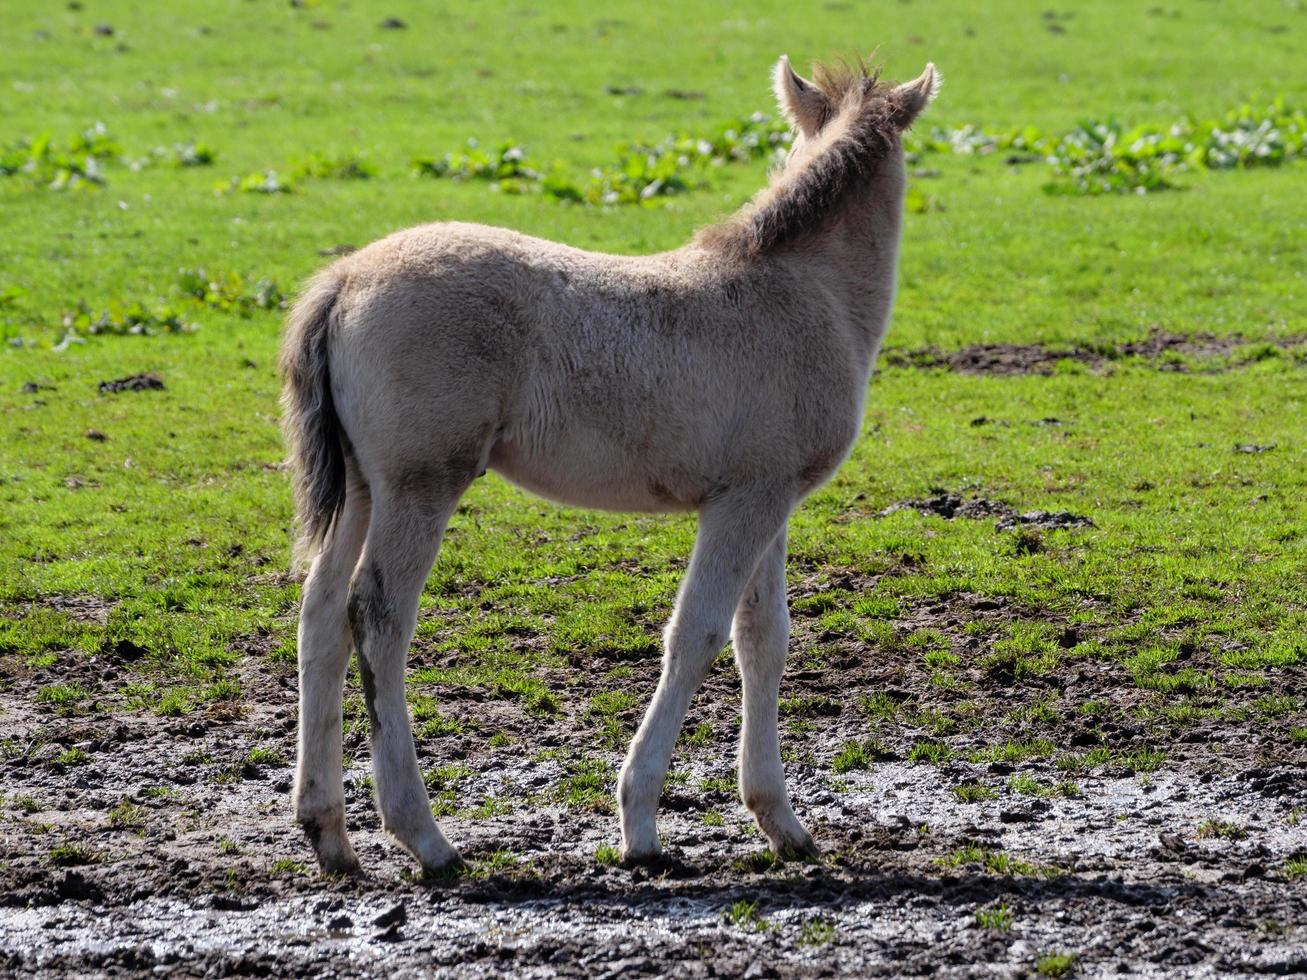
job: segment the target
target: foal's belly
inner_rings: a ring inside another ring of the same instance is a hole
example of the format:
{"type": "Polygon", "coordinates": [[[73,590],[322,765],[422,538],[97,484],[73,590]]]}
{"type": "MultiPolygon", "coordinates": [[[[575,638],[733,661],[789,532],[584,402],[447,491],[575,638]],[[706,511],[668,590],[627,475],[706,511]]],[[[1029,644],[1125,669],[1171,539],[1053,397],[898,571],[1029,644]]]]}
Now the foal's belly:
{"type": "Polygon", "coordinates": [[[488,466],[516,485],[547,499],[572,506],[619,511],[665,512],[697,510],[705,495],[698,480],[676,472],[656,474],[649,465],[650,461],[601,445],[556,447],[558,451],[547,455],[531,453],[512,441],[499,441],[491,449],[488,466]]]}

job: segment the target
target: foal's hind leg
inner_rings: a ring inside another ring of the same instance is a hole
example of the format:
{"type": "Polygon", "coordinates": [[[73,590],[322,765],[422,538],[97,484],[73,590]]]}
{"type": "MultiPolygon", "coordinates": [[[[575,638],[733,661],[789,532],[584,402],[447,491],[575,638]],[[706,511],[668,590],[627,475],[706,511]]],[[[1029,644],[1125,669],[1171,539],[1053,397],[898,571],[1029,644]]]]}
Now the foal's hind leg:
{"type": "Polygon", "coordinates": [[[404,490],[373,488],[374,501],[368,537],[350,595],[349,616],[358,652],[360,673],[370,721],[370,736],[376,796],[385,828],[419,861],[425,871],[437,871],[459,862],[459,856],[436,825],[419,769],[406,706],[404,673],[422,589],[438,551],[447,521],[471,477],[433,475],[425,479],[409,479],[404,490]]]}
{"type": "Polygon", "coordinates": [[[727,639],[732,612],[763,551],[787,521],[790,499],[778,494],[757,492],[720,497],[704,507],[694,551],[664,638],[665,652],[662,674],[655,695],[632,742],[618,784],[623,860],[631,862],[655,858],[662,852],[656,828],[656,808],[675,743],[692,696],[697,691],[727,639]]]}
{"type": "Polygon", "coordinates": [[[793,814],[787,792],[778,741],[778,706],[779,684],[787,655],[789,626],[785,572],[786,536],[783,531],[774,539],[759,564],[736,609],[733,627],[733,645],[743,684],[743,724],[740,741],[739,778],[741,797],[778,856],[816,854],[815,842],[793,814]]]}
{"type": "Polygon", "coordinates": [[[346,502],[330,536],[314,562],[303,586],[298,638],[299,682],[300,701],[297,770],[293,795],[296,817],[311,841],[323,871],[356,872],[359,864],[346,834],[342,772],[342,691],[352,643],[346,612],[348,586],[368,528],[370,502],[366,486],[354,476],[347,489],[346,502]]]}

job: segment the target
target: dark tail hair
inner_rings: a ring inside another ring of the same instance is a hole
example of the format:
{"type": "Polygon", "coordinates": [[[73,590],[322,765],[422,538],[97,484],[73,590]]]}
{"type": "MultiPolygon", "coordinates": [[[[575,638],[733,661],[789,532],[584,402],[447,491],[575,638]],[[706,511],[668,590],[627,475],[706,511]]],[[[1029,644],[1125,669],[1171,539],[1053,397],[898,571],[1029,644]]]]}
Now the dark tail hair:
{"type": "Polygon", "coordinates": [[[331,388],[329,357],[329,334],[343,280],[329,269],[313,278],[291,311],[280,354],[279,368],[283,381],[281,424],[292,470],[297,521],[296,541],[292,554],[292,569],[303,570],[321,548],[344,505],[346,494],[345,436],[335,408],[331,388]]]}

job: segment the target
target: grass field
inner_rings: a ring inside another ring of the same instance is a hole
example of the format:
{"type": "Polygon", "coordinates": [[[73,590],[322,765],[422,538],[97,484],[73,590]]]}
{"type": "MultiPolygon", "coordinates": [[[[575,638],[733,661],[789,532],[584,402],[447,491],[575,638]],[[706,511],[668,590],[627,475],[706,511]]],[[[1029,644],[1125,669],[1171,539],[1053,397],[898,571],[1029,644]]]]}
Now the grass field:
{"type": "MultiPolygon", "coordinates": [[[[790,564],[795,633],[783,720],[789,772],[830,851],[822,890],[762,857],[731,791],[728,746],[738,727],[738,680],[723,661],[693,712],[669,792],[686,864],[653,884],[603,864],[617,833],[609,805],[613,767],[656,679],[659,636],[693,537],[694,520],[559,510],[488,476],[465,497],[425,594],[410,696],[434,802],[475,869],[452,893],[470,900],[566,899],[581,881],[644,911],[685,888],[708,912],[688,933],[728,970],[765,951],[782,972],[858,973],[898,963],[1098,972],[1119,960],[1163,972],[1202,965],[1226,973],[1292,963],[1307,921],[1300,811],[1307,776],[1307,199],[1304,163],[1182,171],[1158,194],[1045,194],[1052,168],[1027,154],[922,151],[915,160],[895,316],[859,443],[847,465],[795,517],[790,564]],[[1101,874],[1125,887],[1180,888],[1151,914],[1174,925],[1199,908],[1218,943],[1107,942],[1135,912],[1092,883],[1101,874]],[[872,903],[944,891],[928,948],[831,898],[843,889],[872,903]],[[1074,883],[992,892],[974,882],[1058,866],[1074,883]],[[1114,820],[1144,820],[1150,857],[1113,850],[1114,820]],[[1151,784],[1168,801],[1161,845],[1143,802],[1151,784]],[[522,828],[538,812],[561,814],[557,839],[522,828]],[[957,915],[974,918],[983,943],[958,932],[957,915]],[[903,813],[912,833],[870,827],[903,813]]],[[[961,2],[715,7],[478,4],[435,11],[417,3],[83,3],[14,5],[0,29],[0,194],[0,746],[5,768],[0,953],[13,968],[106,969],[76,940],[23,953],[29,910],[61,902],[71,924],[96,901],[131,919],[133,903],[239,893],[252,918],[286,900],[303,914],[321,893],[364,906],[415,882],[342,885],[301,873],[310,851],[288,828],[297,586],[286,576],[291,510],[277,427],[279,301],[334,251],[419,222],[454,219],[498,224],[595,250],[634,253],[673,248],[763,185],[765,156],[696,170],[684,193],[613,207],[561,202],[526,184],[415,176],[413,160],[508,143],[568,181],[621,160],[616,144],[709,134],[771,106],[767,72],[783,50],[797,63],[878,50],[886,75],[910,78],[934,60],[946,85],[922,126],[1066,134],[1086,119],[1164,126],[1273,102],[1307,106],[1303,3],[1002,4],[980,16],[961,2]],[[42,134],[62,148],[101,122],[100,184],[16,165],[42,134]],[[230,181],[272,170],[289,193],[233,191],[230,181]],[[99,383],[145,374],[163,388],[102,392],[99,383]]],[[[365,714],[352,686],[346,717],[351,822],[385,853],[367,797],[365,714]]],[[[366,937],[305,952],[278,945],[259,964],[289,973],[306,962],[365,972],[366,937]]],[[[392,962],[459,965],[457,956],[399,943],[392,962]]],[[[554,947],[520,943],[517,965],[541,965],[554,947]]],[[[557,949],[583,948],[585,934],[558,926],[557,949]]],[[[486,974],[505,961],[474,956],[486,974]]]]}

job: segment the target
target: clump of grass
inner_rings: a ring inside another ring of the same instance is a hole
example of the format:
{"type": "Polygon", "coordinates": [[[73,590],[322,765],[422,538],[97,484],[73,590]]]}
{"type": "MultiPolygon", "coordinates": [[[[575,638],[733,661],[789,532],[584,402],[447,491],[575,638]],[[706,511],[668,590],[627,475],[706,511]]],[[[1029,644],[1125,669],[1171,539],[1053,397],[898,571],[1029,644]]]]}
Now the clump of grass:
{"type": "Polygon", "coordinates": [[[29,814],[39,812],[44,809],[44,805],[35,797],[31,795],[20,795],[12,799],[12,804],[23,812],[29,814]]]}
{"type": "Polygon", "coordinates": [[[275,875],[292,876],[308,875],[310,870],[305,863],[289,858],[281,858],[274,861],[270,866],[270,873],[275,875]]]}
{"type": "Polygon", "coordinates": [[[591,698],[587,712],[588,716],[606,717],[615,715],[632,707],[636,704],[638,699],[634,692],[624,690],[603,692],[595,695],[591,698]]]}
{"type": "Polygon", "coordinates": [[[257,747],[249,751],[244,761],[246,764],[257,765],[265,765],[277,767],[286,765],[286,761],[280,753],[273,749],[265,747],[257,747]]]}
{"type": "Polygon", "coordinates": [[[596,849],[595,858],[599,864],[607,866],[617,866],[620,862],[620,851],[615,847],[611,845],[601,845],[596,849]]]}
{"type": "Polygon", "coordinates": [[[885,694],[879,692],[860,699],[858,706],[859,711],[873,721],[883,721],[893,719],[905,708],[904,704],[885,694]]]}
{"type": "Polygon", "coordinates": [[[975,920],[978,928],[993,931],[1009,931],[1012,927],[1014,920],[1013,915],[1005,903],[1000,901],[997,905],[978,909],[975,914],[975,920]]]}
{"type": "Polygon", "coordinates": [[[1152,772],[1160,768],[1167,758],[1166,753],[1153,749],[1141,749],[1118,756],[1118,762],[1122,767],[1137,772],[1152,772]]]}
{"type": "Polygon", "coordinates": [[[831,698],[819,695],[806,695],[779,699],[779,714],[783,717],[799,717],[834,716],[840,713],[841,708],[840,703],[831,698]]]}
{"type": "Polygon", "coordinates": [[[702,820],[704,824],[708,826],[721,827],[725,825],[725,820],[720,812],[713,810],[709,810],[702,813],[702,820]]]}
{"type": "Polygon", "coordinates": [[[237,193],[251,193],[269,195],[292,193],[295,188],[291,179],[272,169],[256,171],[243,175],[234,175],[226,182],[215,185],[215,191],[220,194],[237,193]]]}
{"type": "Polygon", "coordinates": [[[612,809],[612,786],[615,775],[613,767],[600,759],[583,759],[568,767],[566,773],[554,791],[556,799],[570,809],[591,811],[597,813],[609,813],[612,809]]]}
{"type": "Polygon", "coordinates": [[[239,682],[233,679],[224,678],[216,681],[205,689],[203,697],[207,701],[214,702],[239,700],[242,694],[242,690],[239,682]]]}
{"type": "Polygon", "coordinates": [[[110,826],[119,829],[139,828],[144,825],[145,813],[143,808],[128,801],[124,800],[109,810],[107,815],[110,826]]]}
{"type": "Polygon", "coordinates": [[[500,848],[471,861],[470,877],[477,878],[485,878],[497,875],[512,874],[522,869],[519,855],[509,850],[500,848]]]}
{"type": "Polygon", "coordinates": [[[731,865],[732,871],[739,874],[759,874],[770,870],[776,866],[778,860],[776,855],[771,850],[763,850],[748,854],[733,861],[731,865]]]}
{"type": "Polygon", "coordinates": [[[841,774],[856,770],[870,770],[874,761],[883,758],[888,754],[883,744],[875,738],[870,738],[860,741],[847,741],[832,761],[832,768],[835,773],[841,774]]]}
{"type": "Polygon", "coordinates": [[[1211,839],[1215,838],[1235,841],[1245,839],[1248,832],[1242,827],[1231,822],[1212,819],[1208,819],[1197,828],[1196,835],[1198,839],[1211,839]]]}
{"type": "Polygon", "coordinates": [[[71,715],[78,712],[81,702],[88,697],[87,692],[78,685],[57,683],[40,688],[35,695],[35,700],[39,703],[52,706],[59,715],[71,715]]]}
{"type": "Polygon", "coordinates": [[[479,820],[512,812],[514,805],[511,798],[503,796],[486,796],[480,804],[466,812],[469,818],[479,820]]]}
{"type": "Polygon", "coordinates": [[[239,845],[233,840],[227,837],[223,837],[218,840],[217,845],[218,849],[221,854],[230,856],[235,855],[240,853],[239,845]]]}
{"type": "Polygon", "coordinates": [[[708,743],[712,733],[712,728],[709,723],[703,722],[698,725],[687,735],[683,738],[686,744],[696,746],[702,746],[708,743]]]}
{"type": "Polygon", "coordinates": [[[765,931],[770,928],[770,923],[762,916],[757,902],[741,899],[734,902],[724,914],[725,920],[730,924],[740,928],[755,931],[765,931]]]}
{"type": "Polygon", "coordinates": [[[1307,878],[1307,857],[1294,857],[1285,861],[1281,868],[1282,873],[1286,879],[1293,880],[1300,878],[1307,878]]]}
{"type": "Polygon", "coordinates": [[[83,765],[89,762],[90,757],[85,751],[77,747],[70,747],[58,755],[54,761],[59,764],[69,767],[83,765]]]}
{"type": "Polygon", "coordinates": [[[323,154],[309,153],[292,163],[291,172],[297,178],[349,180],[365,180],[374,177],[378,172],[376,166],[357,153],[351,153],[333,157],[323,154]]]}
{"type": "Polygon", "coordinates": [[[730,776],[722,777],[710,777],[700,780],[699,787],[703,792],[733,793],[736,788],[736,778],[733,772],[730,776]]]}
{"type": "Polygon", "coordinates": [[[79,844],[65,843],[52,848],[48,853],[48,857],[51,863],[60,867],[78,866],[96,863],[100,860],[99,854],[87,847],[79,844]]]}
{"type": "Polygon", "coordinates": [[[927,741],[917,741],[909,751],[908,760],[915,763],[926,763],[934,765],[943,765],[951,756],[951,751],[943,743],[927,741]]]}
{"type": "Polygon", "coordinates": [[[1062,869],[1051,865],[1043,865],[1015,858],[1006,852],[990,849],[978,844],[968,844],[934,860],[937,866],[950,869],[973,866],[998,875],[1054,878],[1064,873],[1062,869]]]}
{"type": "Polygon", "coordinates": [[[976,782],[967,782],[951,787],[950,791],[960,803],[975,803],[995,799],[997,794],[992,788],[984,784],[976,782]]]}
{"type": "Polygon", "coordinates": [[[816,917],[804,920],[800,928],[800,932],[798,941],[800,946],[817,947],[828,945],[836,939],[836,927],[834,922],[824,918],[816,917]]]}
{"type": "Polygon", "coordinates": [[[1076,967],[1076,956],[1070,953],[1048,952],[1039,956],[1036,961],[1035,970],[1038,975],[1046,977],[1066,977],[1072,975],[1076,967]]]}
{"type": "Polygon", "coordinates": [[[503,731],[497,731],[490,736],[487,743],[490,747],[497,748],[508,747],[512,742],[511,738],[503,731]]]}
{"type": "Polygon", "coordinates": [[[1015,742],[1010,740],[1001,745],[974,751],[968,756],[970,760],[977,763],[992,763],[997,762],[1014,763],[1033,758],[1046,758],[1054,752],[1054,746],[1049,740],[1040,738],[1031,740],[1015,742]]]}
{"type": "Polygon", "coordinates": [[[187,689],[177,688],[165,692],[157,701],[154,708],[154,714],[160,717],[178,717],[186,715],[192,712],[194,708],[191,692],[187,689]]]}

